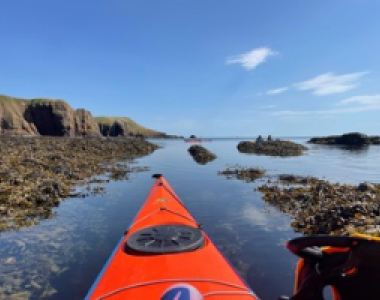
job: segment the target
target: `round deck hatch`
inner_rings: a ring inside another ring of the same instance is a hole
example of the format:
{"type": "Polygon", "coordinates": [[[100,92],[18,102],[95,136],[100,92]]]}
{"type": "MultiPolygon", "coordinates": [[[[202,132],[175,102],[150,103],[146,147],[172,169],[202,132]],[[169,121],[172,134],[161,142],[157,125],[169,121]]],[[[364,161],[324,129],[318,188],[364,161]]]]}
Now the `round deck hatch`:
{"type": "Polygon", "coordinates": [[[201,230],[187,225],[160,225],[144,228],[132,234],[126,241],[126,251],[131,250],[139,252],[137,253],[155,254],[178,253],[192,251],[201,248],[205,242],[204,236],[201,230]]]}

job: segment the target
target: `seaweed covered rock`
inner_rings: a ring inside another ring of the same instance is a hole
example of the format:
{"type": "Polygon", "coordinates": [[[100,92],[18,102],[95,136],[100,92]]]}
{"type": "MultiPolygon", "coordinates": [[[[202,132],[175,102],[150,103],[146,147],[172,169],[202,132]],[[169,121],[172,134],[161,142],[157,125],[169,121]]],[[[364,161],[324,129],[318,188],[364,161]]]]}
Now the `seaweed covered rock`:
{"type": "Polygon", "coordinates": [[[263,200],[275,207],[280,211],[289,215],[295,220],[290,225],[297,231],[306,234],[330,234],[363,233],[373,235],[380,236],[380,185],[366,183],[362,183],[358,185],[353,185],[334,183],[308,176],[307,177],[284,174],[279,176],[278,182],[269,182],[259,187],[258,190],[264,193],[263,200]]]}
{"type": "Polygon", "coordinates": [[[205,164],[209,162],[214,160],[217,156],[213,153],[205,148],[199,145],[192,145],[188,150],[188,151],[195,161],[200,164],[205,164]]]}
{"type": "Polygon", "coordinates": [[[110,179],[120,180],[127,179],[131,172],[143,171],[147,168],[131,167],[125,159],[129,160],[152,153],[158,146],[142,139],[132,138],[116,138],[92,137],[84,138],[46,137],[33,137],[29,138],[13,136],[0,136],[0,231],[13,230],[33,225],[44,219],[54,216],[52,208],[58,205],[62,199],[69,197],[85,197],[89,192],[96,193],[103,193],[104,186],[92,190],[91,183],[100,183],[110,179]],[[75,187],[79,184],[87,187],[81,192],[76,192],[75,187]],[[93,176],[103,175],[100,179],[93,176]]]}
{"type": "Polygon", "coordinates": [[[288,156],[298,156],[303,154],[308,148],[300,144],[295,143],[290,141],[285,141],[277,140],[275,141],[271,140],[266,141],[262,141],[261,143],[257,143],[253,141],[243,141],[239,143],[237,147],[239,152],[246,153],[251,153],[263,155],[287,157],[288,156]]]}
{"type": "Polygon", "coordinates": [[[224,170],[218,172],[218,175],[222,175],[229,179],[234,178],[248,182],[252,182],[259,178],[263,177],[265,174],[265,170],[258,168],[247,167],[243,167],[238,165],[232,167],[228,167],[224,170]]]}
{"type": "Polygon", "coordinates": [[[307,142],[310,143],[316,144],[335,145],[341,145],[358,147],[373,144],[380,144],[380,137],[378,136],[368,136],[364,134],[356,132],[352,132],[354,133],[349,133],[341,135],[328,136],[324,137],[316,137],[312,138],[307,142]]]}

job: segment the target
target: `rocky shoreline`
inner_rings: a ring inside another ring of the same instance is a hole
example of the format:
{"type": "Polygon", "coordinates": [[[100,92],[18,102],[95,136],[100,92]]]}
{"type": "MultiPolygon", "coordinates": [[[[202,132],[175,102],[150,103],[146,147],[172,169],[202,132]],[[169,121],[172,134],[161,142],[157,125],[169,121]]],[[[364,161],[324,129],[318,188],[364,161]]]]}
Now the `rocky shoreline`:
{"type": "MultiPolygon", "coordinates": [[[[306,235],[317,234],[335,234],[339,235],[344,234],[361,233],[373,236],[380,236],[380,184],[362,183],[358,185],[334,183],[325,180],[310,176],[300,176],[288,174],[284,174],[276,176],[265,176],[265,183],[254,189],[264,194],[261,199],[293,219],[291,226],[295,231],[306,235]]],[[[236,166],[217,173],[228,177],[227,178],[233,177],[246,182],[252,182],[265,175],[265,170],[248,167],[236,166]]]]}
{"type": "Polygon", "coordinates": [[[362,233],[374,236],[380,236],[380,185],[376,185],[367,183],[362,183],[358,185],[353,185],[334,183],[312,177],[292,176],[287,175],[288,179],[279,177],[278,181],[260,186],[258,190],[264,193],[263,200],[275,207],[280,211],[290,216],[295,220],[290,224],[295,231],[308,235],[315,234],[337,234],[362,233]]]}
{"type": "Polygon", "coordinates": [[[127,179],[131,172],[144,171],[148,168],[138,167],[132,167],[127,160],[147,155],[158,149],[158,146],[138,138],[98,138],[94,137],[82,138],[48,137],[32,137],[0,136],[0,154],[2,158],[0,162],[0,231],[13,230],[38,224],[39,220],[48,218],[53,215],[53,208],[59,205],[62,200],[69,197],[85,197],[91,194],[104,193],[104,186],[98,185],[111,179],[116,180],[127,179]],[[76,188],[79,184],[84,187],[80,191],[76,188]]]}

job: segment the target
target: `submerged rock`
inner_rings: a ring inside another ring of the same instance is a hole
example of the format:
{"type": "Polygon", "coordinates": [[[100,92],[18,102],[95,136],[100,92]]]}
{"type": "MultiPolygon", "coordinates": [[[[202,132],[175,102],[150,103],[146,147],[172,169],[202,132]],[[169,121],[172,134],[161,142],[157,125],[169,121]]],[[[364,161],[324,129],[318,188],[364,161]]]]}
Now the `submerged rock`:
{"type": "Polygon", "coordinates": [[[239,143],[237,147],[239,152],[246,153],[251,153],[263,155],[274,156],[280,156],[284,157],[291,156],[298,156],[303,154],[305,150],[308,150],[308,148],[300,144],[295,143],[290,141],[272,140],[267,141],[262,141],[259,143],[252,141],[243,141],[239,143]]]}
{"type": "Polygon", "coordinates": [[[243,180],[247,182],[252,182],[259,178],[263,177],[265,174],[265,170],[257,168],[248,167],[244,167],[237,165],[233,167],[229,167],[222,171],[218,171],[218,175],[223,175],[227,177],[228,178],[236,178],[240,180],[243,180]]]}
{"type": "Polygon", "coordinates": [[[200,164],[205,164],[216,159],[217,156],[213,153],[205,148],[199,145],[192,145],[188,150],[188,151],[195,161],[200,164]]]}

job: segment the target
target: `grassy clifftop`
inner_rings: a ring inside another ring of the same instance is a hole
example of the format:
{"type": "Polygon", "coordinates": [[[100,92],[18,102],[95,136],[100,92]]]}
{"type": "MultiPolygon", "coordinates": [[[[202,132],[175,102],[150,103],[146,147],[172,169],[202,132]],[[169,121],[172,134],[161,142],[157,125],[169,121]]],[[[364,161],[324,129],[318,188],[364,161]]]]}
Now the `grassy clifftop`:
{"type": "Polygon", "coordinates": [[[159,136],[163,135],[163,133],[155,131],[156,130],[149,129],[137,123],[130,118],[128,117],[109,117],[101,116],[99,117],[95,117],[95,119],[98,123],[101,128],[110,128],[117,122],[118,122],[123,125],[126,130],[130,133],[136,135],[136,134],[140,134],[146,136],[159,136]]]}

